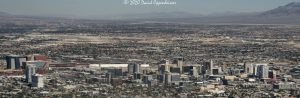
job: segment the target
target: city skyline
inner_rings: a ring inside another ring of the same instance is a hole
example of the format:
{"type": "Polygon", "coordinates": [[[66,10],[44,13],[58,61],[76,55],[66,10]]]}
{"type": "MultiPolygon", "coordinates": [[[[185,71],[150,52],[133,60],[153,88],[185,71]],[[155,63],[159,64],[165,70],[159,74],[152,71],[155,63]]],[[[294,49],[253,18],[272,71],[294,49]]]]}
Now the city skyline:
{"type": "Polygon", "coordinates": [[[93,98],[300,98],[300,3],[295,0],[50,0],[1,0],[0,6],[0,98],[7,98],[93,98]]]}

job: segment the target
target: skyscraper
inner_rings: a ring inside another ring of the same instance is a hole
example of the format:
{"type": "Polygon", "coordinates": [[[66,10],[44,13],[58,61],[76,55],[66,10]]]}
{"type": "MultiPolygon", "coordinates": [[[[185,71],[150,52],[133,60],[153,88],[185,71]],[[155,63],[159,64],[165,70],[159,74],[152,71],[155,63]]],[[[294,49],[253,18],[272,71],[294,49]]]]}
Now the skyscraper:
{"type": "Polygon", "coordinates": [[[260,79],[268,79],[269,75],[268,76],[269,72],[269,68],[267,64],[258,64],[257,67],[257,74],[260,79]]]}
{"type": "Polygon", "coordinates": [[[34,74],[33,76],[32,74],[32,87],[36,87],[40,88],[44,87],[44,79],[43,75],[38,74],[34,74]]]}
{"type": "Polygon", "coordinates": [[[129,63],[127,68],[129,76],[130,74],[131,76],[134,72],[134,63],[129,63]]]}
{"type": "Polygon", "coordinates": [[[166,85],[171,84],[171,80],[172,82],[171,77],[171,73],[169,72],[165,72],[164,77],[164,82],[166,85]]]}
{"type": "Polygon", "coordinates": [[[134,72],[132,73],[141,73],[141,65],[139,64],[134,64],[134,72]]]}
{"type": "Polygon", "coordinates": [[[275,70],[270,70],[269,73],[269,78],[273,80],[276,80],[277,78],[276,74],[277,76],[277,74],[275,70]]]}
{"type": "Polygon", "coordinates": [[[251,64],[250,63],[246,63],[245,61],[244,66],[244,72],[247,74],[249,74],[251,69],[254,69],[252,68],[251,68],[251,64]]]}
{"type": "Polygon", "coordinates": [[[196,77],[200,74],[198,74],[198,70],[196,66],[192,66],[190,70],[190,75],[191,75],[195,77],[196,77]]]}
{"type": "Polygon", "coordinates": [[[160,65],[159,70],[160,74],[164,74],[166,72],[170,72],[170,66],[172,65],[169,64],[167,65],[160,65]]]}
{"type": "Polygon", "coordinates": [[[106,73],[105,75],[107,83],[110,84],[111,83],[111,79],[112,77],[110,73],[106,73]]]}
{"type": "Polygon", "coordinates": [[[175,57],[173,63],[175,63],[177,66],[178,67],[180,68],[180,73],[182,73],[183,69],[182,70],[183,64],[183,57],[175,57]]]}
{"type": "Polygon", "coordinates": [[[17,55],[8,55],[7,57],[6,55],[7,69],[21,69],[21,68],[23,65],[23,63],[21,63],[26,61],[26,57],[17,55]]]}
{"type": "Polygon", "coordinates": [[[210,74],[211,68],[212,63],[211,65],[212,62],[206,62],[208,61],[204,62],[203,63],[200,69],[201,69],[201,73],[202,75],[209,74],[210,74]]]}
{"type": "Polygon", "coordinates": [[[213,75],[213,60],[210,60],[210,70],[209,68],[210,72],[210,75],[213,75]]]}
{"type": "Polygon", "coordinates": [[[258,64],[254,64],[252,65],[253,69],[253,74],[252,75],[258,76],[259,72],[258,74],[258,64]]]}
{"type": "Polygon", "coordinates": [[[25,71],[25,75],[26,81],[27,83],[31,83],[32,81],[32,74],[33,76],[36,72],[35,67],[34,65],[27,65],[25,71]]]}

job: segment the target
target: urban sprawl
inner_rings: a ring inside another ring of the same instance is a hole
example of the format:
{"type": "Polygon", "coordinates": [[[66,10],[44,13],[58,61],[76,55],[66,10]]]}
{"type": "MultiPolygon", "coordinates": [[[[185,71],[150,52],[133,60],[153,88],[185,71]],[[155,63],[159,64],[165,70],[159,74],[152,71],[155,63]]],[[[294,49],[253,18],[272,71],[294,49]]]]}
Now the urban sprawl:
{"type": "Polygon", "coordinates": [[[41,22],[37,25],[25,24],[20,20],[18,23],[7,25],[0,26],[0,63],[1,67],[0,74],[0,97],[14,97],[42,98],[49,97],[72,98],[113,98],[117,97],[126,98],[225,98],[249,98],[268,97],[279,98],[300,97],[300,26],[294,25],[250,25],[246,24],[234,25],[227,25],[223,24],[213,25],[184,24],[166,23],[126,23],[122,24],[114,23],[105,23],[81,22],[72,22],[66,21],[50,23],[45,23],[41,22]],[[13,24],[15,28],[10,28],[13,24]]]}

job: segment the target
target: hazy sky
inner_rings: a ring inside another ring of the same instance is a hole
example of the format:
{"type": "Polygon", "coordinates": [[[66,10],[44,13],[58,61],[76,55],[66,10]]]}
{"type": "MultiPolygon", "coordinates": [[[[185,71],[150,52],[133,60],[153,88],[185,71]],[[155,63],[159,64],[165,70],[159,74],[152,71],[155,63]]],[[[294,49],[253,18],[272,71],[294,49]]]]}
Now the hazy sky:
{"type": "Polygon", "coordinates": [[[146,5],[132,6],[123,4],[124,0],[0,0],[0,11],[2,11],[14,14],[30,15],[45,16],[52,16],[75,17],[79,17],[83,18],[94,17],[101,17],[115,15],[127,14],[138,13],[161,12],[188,12],[193,13],[204,14],[224,12],[255,12],[264,11],[293,2],[298,1],[300,2],[300,0],[168,0],[170,1],[174,1],[178,3],[175,5],[163,5],[159,6],[151,5],[146,5]]]}

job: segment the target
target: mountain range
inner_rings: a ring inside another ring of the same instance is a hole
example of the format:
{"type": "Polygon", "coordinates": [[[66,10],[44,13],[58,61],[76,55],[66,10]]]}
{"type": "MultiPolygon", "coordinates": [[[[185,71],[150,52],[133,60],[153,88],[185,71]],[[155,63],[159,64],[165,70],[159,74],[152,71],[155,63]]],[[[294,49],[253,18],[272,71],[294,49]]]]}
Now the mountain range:
{"type": "Polygon", "coordinates": [[[3,16],[1,17],[5,16],[9,16],[11,14],[4,12],[0,12],[0,16],[3,16]]]}
{"type": "MultiPolygon", "coordinates": [[[[148,21],[157,22],[161,22],[192,23],[205,24],[216,23],[220,23],[241,24],[300,24],[300,2],[293,2],[286,5],[282,6],[266,11],[262,12],[248,13],[228,13],[205,15],[193,14],[185,12],[163,12],[149,13],[130,15],[122,15],[108,19],[109,20],[115,20],[117,21],[122,20],[138,22],[148,21]]],[[[8,18],[14,17],[23,18],[23,17],[30,18],[37,18],[41,19],[41,17],[33,17],[18,15],[12,15],[8,13],[4,12],[0,12],[0,19],[1,17],[0,23],[3,19],[8,18]]],[[[42,18],[43,19],[46,17],[42,18]]]]}
{"type": "Polygon", "coordinates": [[[174,22],[190,23],[211,24],[218,23],[222,23],[229,24],[227,23],[234,24],[300,24],[300,2],[293,2],[286,5],[266,11],[262,12],[248,13],[234,13],[223,15],[225,14],[214,15],[202,16],[196,17],[194,16],[182,18],[159,18],[145,19],[148,21],[155,21],[174,22]]]}
{"type": "Polygon", "coordinates": [[[281,6],[277,8],[267,11],[261,14],[261,15],[266,16],[289,16],[296,15],[300,15],[300,2],[293,2],[291,3],[290,3],[284,6],[281,6]]]}

